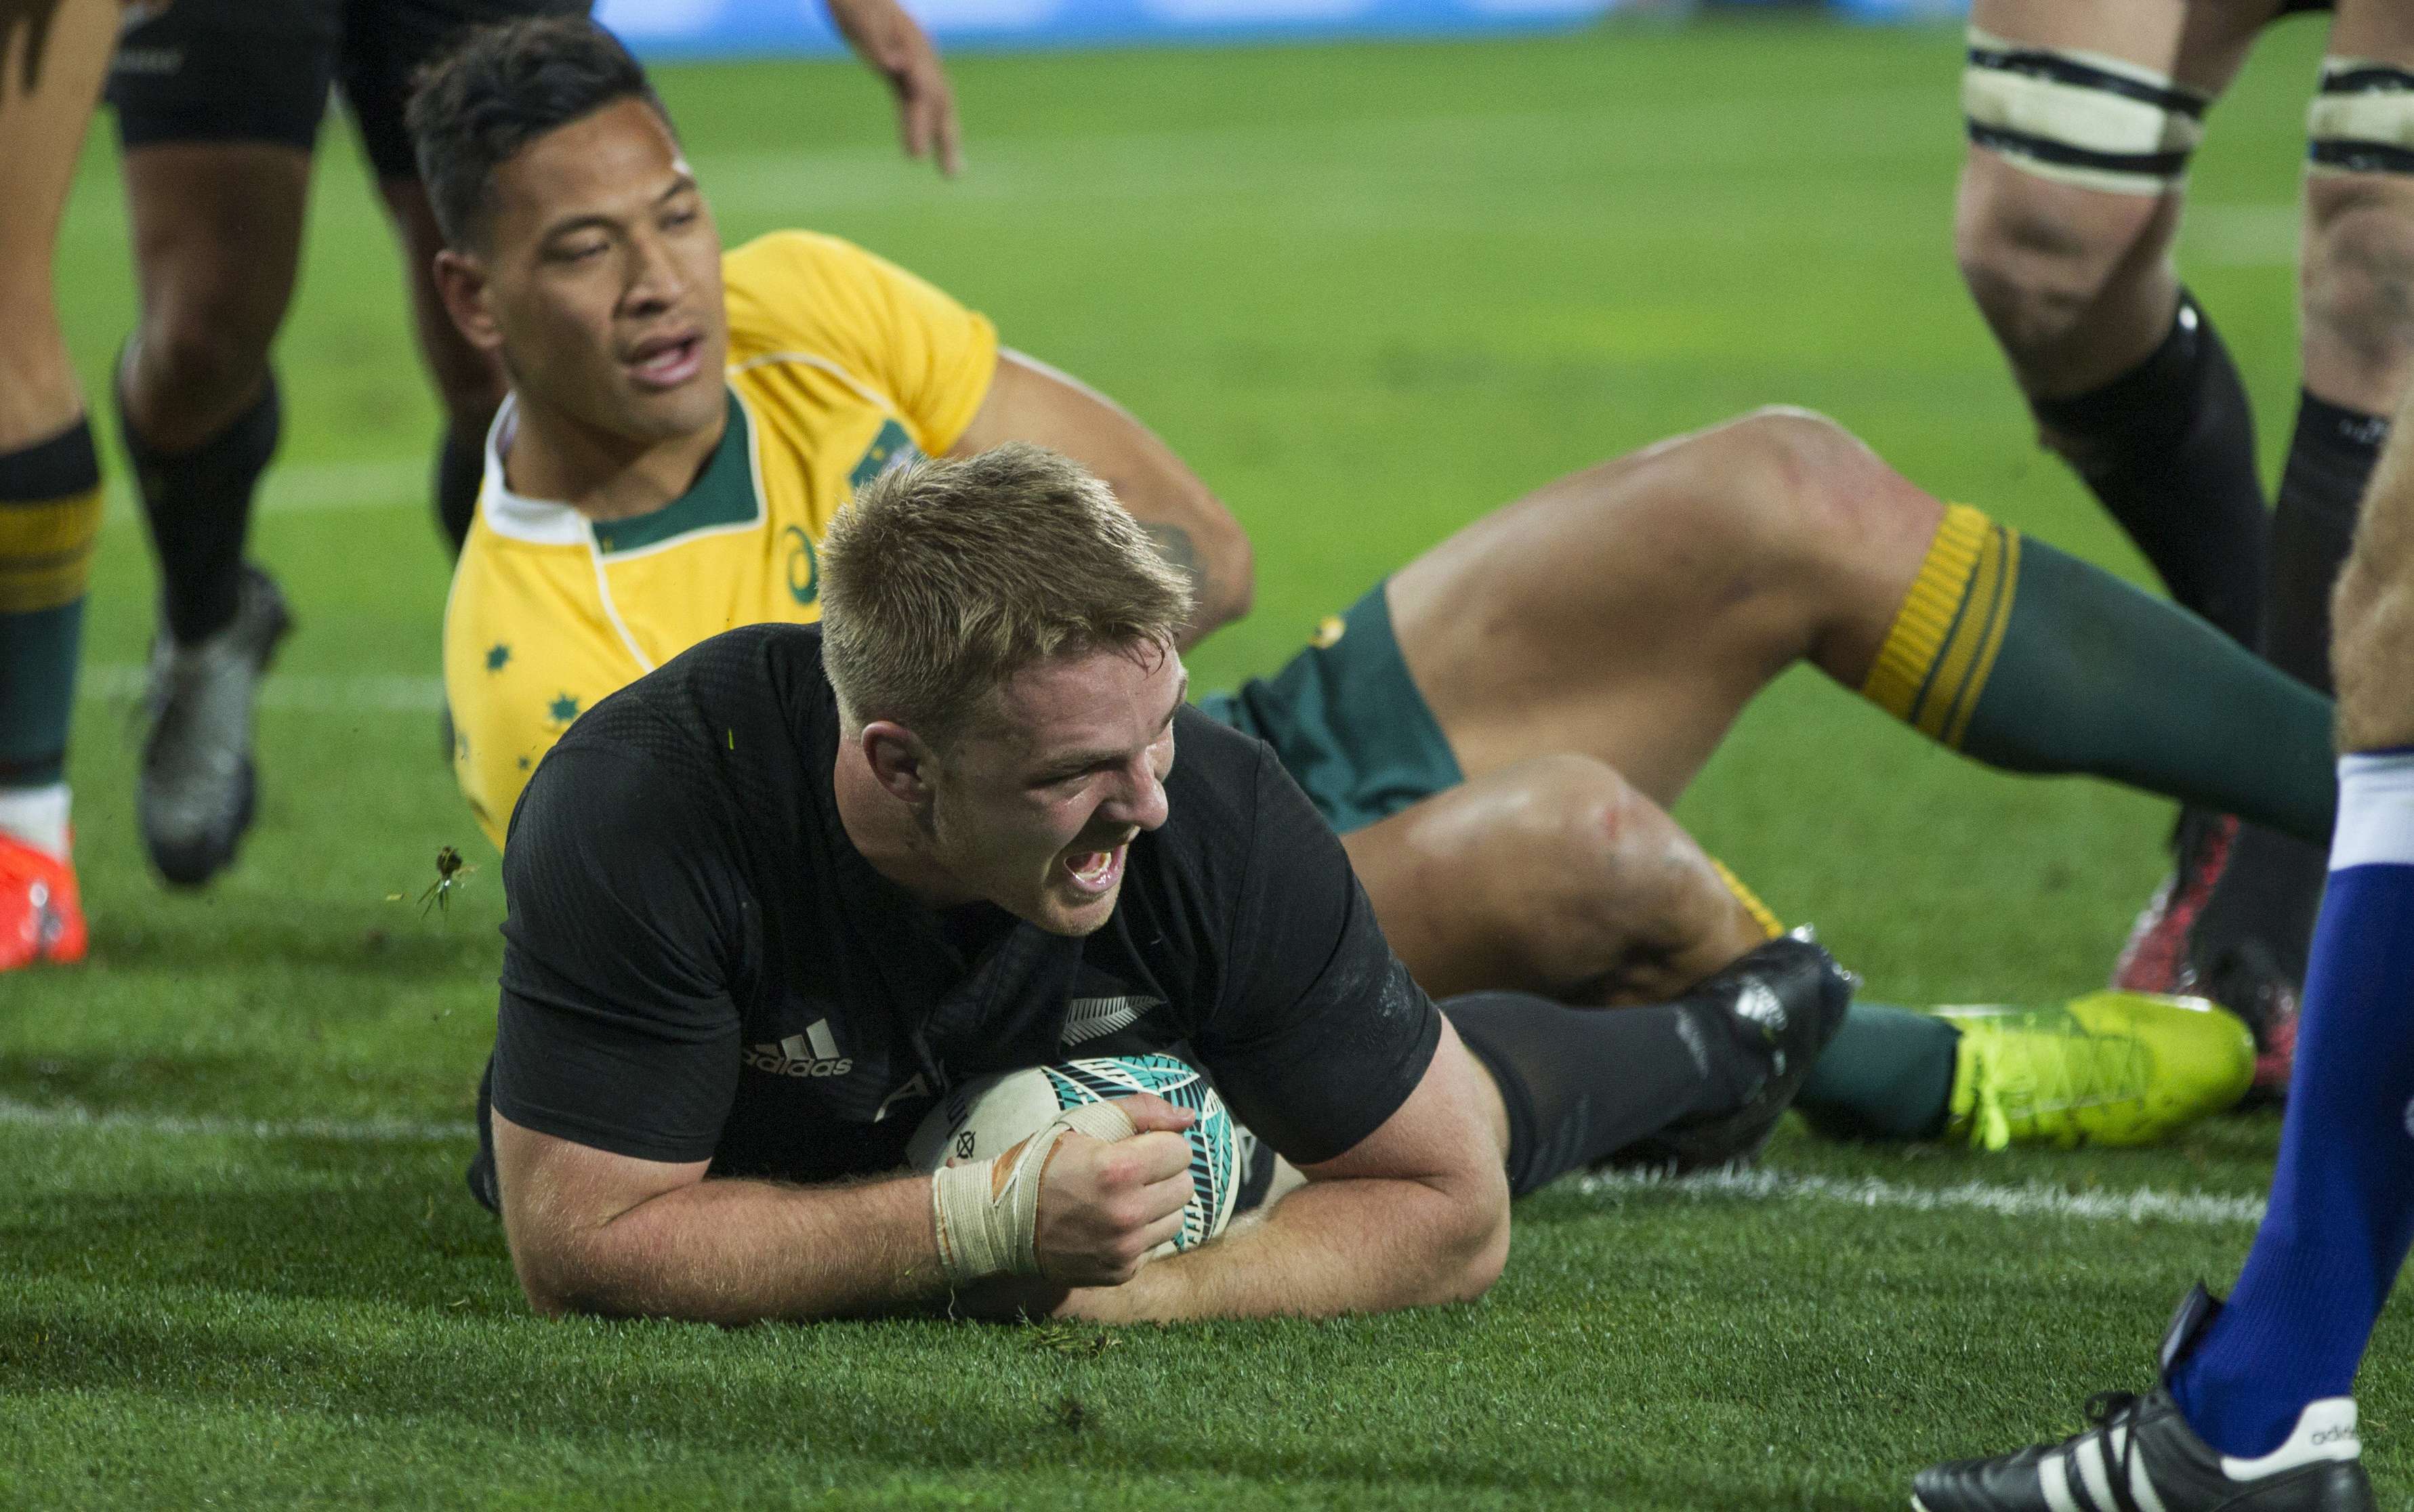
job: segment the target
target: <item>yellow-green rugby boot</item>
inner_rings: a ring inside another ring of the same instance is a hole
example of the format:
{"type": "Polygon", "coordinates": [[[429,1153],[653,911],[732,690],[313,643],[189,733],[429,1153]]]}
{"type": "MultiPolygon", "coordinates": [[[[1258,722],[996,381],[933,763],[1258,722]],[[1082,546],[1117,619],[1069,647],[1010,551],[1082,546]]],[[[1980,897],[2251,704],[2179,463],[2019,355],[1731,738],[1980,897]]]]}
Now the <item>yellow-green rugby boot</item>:
{"type": "Polygon", "coordinates": [[[2054,1008],[1953,1004],[1930,1010],[1960,1030],[1946,1135],[1992,1151],[2019,1144],[2134,1146],[2153,1143],[2197,1119],[2228,1108],[2244,1093],[2254,1075],[2255,1052],[2251,1032],[2236,1015],[2202,998],[2109,990],[2084,995],[2054,1008]]]}

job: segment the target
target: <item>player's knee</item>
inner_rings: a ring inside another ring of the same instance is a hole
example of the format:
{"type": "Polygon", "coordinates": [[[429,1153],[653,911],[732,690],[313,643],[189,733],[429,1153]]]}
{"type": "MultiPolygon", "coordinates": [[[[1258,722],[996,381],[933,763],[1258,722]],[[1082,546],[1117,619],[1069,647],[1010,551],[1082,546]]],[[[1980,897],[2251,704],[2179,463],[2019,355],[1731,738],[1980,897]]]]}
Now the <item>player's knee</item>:
{"type": "Polygon", "coordinates": [[[1711,462],[1730,508],[1742,512],[1734,545],[1747,543],[1772,567],[1821,561],[1860,551],[1874,535],[1900,527],[1904,491],[1888,485],[1897,476],[1869,446],[1842,425],[1821,413],[1794,407],[1766,407],[1703,436],[1715,453],[1711,462]]]}
{"type": "Polygon", "coordinates": [[[1542,979],[1573,982],[1596,975],[1642,924],[1664,911],[1662,868],[1652,864],[1673,827],[1662,811],[1607,763],[1587,756],[1566,753],[1528,761],[1520,766],[1516,823],[1504,837],[1517,872],[1542,894],[1522,896],[1500,922],[1542,979]]]}
{"type": "Polygon", "coordinates": [[[2400,183],[2360,184],[2321,179],[2313,187],[2302,274],[2308,341],[2321,341],[2334,359],[2354,364],[2350,379],[2362,390],[2385,392],[2398,387],[2414,350],[2414,199],[2400,183]]]}
{"type": "Polygon", "coordinates": [[[268,339],[239,328],[233,322],[216,319],[204,305],[145,321],[127,378],[147,414],[223,408],[228,394],[251,393],[267,374],[268,339]]]}
{"type": "Polygon", "coordinates": [[[1955,227],[1955,252],[1960,272],[1980,311],[2016,363],[2052,361],[2065,348],[2085,338],[2090,315],[2125,277],[2156,265],[2168,240],[2167,214],[2159,200],[2095,194],[2037,180],[2017,170],[1998,168],[1966,182],[1955,227]]]}

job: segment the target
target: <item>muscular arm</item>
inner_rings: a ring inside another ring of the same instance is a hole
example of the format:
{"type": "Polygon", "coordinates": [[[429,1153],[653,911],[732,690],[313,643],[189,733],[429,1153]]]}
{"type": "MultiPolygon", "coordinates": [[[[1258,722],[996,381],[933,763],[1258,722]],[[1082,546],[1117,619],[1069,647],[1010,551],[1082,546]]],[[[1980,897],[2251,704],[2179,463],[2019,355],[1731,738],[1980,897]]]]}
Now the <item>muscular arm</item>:
{"type": "Polygon", "coordinates": [[[1058,1310],[1065,1314],[1113,1322],[1278,1314],[1327,1315],[1471,1299],[1488,1290],[1506,1260],[1510,1233],[1509,1197],[1500,1151],[1486,1117],[1479,1074],[1455,1034],[1446,1024],[1435,1058],[1408,1101],[1372,1134],[1338,1158],[1304,1168],[1309,1183],[1279,1201],[1259,1221],[1197,1251],[1146,1265],[1122,1287],[1073,1290],[1058,1310]]]}
{"type": "Polygon", "coordinates": [[[1002,348],[989,394],[948,454],[964,457],[1014,439],[1040,444],[1072,456],[1106,481],[1127,510],[1147,527],[1163,556],[1191,577],[1198,602],[1182,643],[1185,648],[1248,610],[1254,592],[1252,550],[1244,531],[1215,497],[1170,448],[1130,413],[1072,378],[1021,353],[1002,348]]]}
{"type": "Polygon", "coordinates": [[[707,1163],[665,1164],[621,1156],[523,1128],[496,1112],[492,1120],[506,1235],[522,1288],[538,1312],[665,1316],[726,1324],[884,1312],[942,1290],[928,1177],[904,1177],[849,1185],[804,1188],[744,1179],[705,1179],[707,1163]]]}

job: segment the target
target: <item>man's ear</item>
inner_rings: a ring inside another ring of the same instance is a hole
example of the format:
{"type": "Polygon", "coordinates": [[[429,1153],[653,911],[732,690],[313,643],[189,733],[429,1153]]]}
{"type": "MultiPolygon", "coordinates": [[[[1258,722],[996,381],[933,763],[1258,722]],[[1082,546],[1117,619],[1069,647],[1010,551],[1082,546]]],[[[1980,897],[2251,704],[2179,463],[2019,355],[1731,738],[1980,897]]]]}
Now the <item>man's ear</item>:
{"type": "Polygon", "coordinates": [[[482,262],[474,257],[447,248],[438,251],[433,267],[436,287],[454,323],[470,344],[483,351],[493,352],[502,345],[499,328],[487,304],[489,282],[482,262]]]}
{"type": "Polygon", "coordinates": [[[917,808],[930,804],[934,794],[936,769],[931,750],[918,735],[895,721],[876,720],[865,725],[858,737],[861,752],[878,785],[900,801],[917,808]]]}

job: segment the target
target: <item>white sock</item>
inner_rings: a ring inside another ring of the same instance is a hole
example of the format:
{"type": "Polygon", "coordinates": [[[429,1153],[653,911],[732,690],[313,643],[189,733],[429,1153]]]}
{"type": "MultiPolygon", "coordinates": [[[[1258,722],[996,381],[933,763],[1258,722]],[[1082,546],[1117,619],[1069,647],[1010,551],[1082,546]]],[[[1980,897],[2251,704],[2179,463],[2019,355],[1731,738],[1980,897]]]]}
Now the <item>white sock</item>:
{"type": "Polygon", "coordinates": [[[67,785],[64,781],[37,788],[0,788],[0,832],[61,860],[67,860],[70,797],[67,785]]]}

